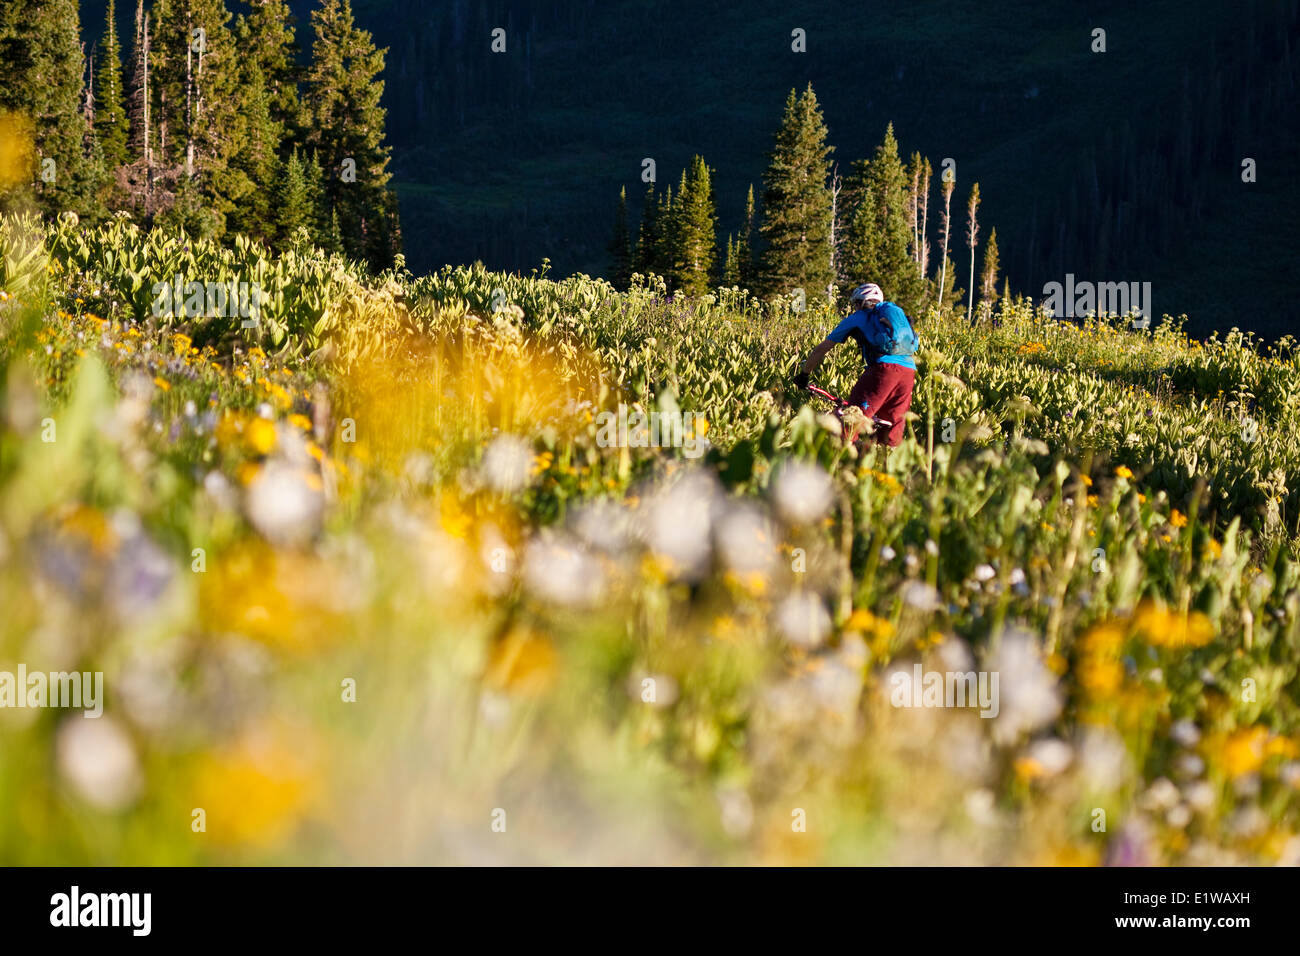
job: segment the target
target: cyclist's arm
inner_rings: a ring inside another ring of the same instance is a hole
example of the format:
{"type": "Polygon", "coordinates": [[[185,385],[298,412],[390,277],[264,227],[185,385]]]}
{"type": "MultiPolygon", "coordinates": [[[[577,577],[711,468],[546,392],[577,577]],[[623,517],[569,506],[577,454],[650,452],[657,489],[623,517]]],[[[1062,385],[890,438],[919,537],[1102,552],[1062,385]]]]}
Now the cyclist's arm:
{"type": "Polygon", "coordinates": [[[817,368],[823,360],[827,353],[838,343],[827,338],[813,349],[801,367],[804,374],[811,375],[817,368]]]}

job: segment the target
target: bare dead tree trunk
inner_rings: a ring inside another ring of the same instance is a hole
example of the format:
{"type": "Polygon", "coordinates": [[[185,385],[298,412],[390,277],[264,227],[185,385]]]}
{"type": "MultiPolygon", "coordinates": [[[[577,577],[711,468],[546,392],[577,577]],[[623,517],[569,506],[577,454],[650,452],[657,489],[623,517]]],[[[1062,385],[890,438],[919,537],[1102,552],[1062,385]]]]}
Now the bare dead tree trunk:
{"type": "MultiPolygon", "coordinates": [[[[837,228],[838,208],[838,198],[841,192],[842,182],[835,166],[833,169],[831,183],[831,196],[832,200],[830,218],[830,263],[832,276],[838,279],[839,275],[838,270],[839,261],[838,246],[840,241],[837,228]]],[[[828,297],[833,295],[832,289],[828,288],[828,297]]]]}
{"type": "Polygon", "coordinates": [[[80,45],[82,61],[86,66],[86,74],[87,78],[84,86],[83,105],[83,117],[89,126],[93,128],[95,111],[94,98],[94,87],[93,80],[94,76],[93,55],[93,49],[91,55],[88,59],[85,52],[85,45],[83,41],[80,45]]]}
{"type": "Polygon", "coordinates": [[[153,155],[151,143],[151,104],[148,77],[149,79],[150,36],[148,20],[146,16],[143,22],[143,52],[142,75],[143,118],[144,138],[144,152],[148,190],[151,193],[153,180],[153,155]]]}
{"type": "Polygon", "coordinates": [[[956,183],[952,181],[945,181],[942,187],[944,202],[944,209],[942,219],[943,241],[941,263],[941,273],[938,294],[938,302],[941,312],[943,307],[946,293],[946,280],[947,252],[949,244],[951,219],[950,210],[951,196],[956,183]]]}
{"type": "Polygon", "coordinates": [[[914,153],[912,163],[912,180],[908,205],[909,225],[912,236],[912,252],[914,261],[920,263],[919,202],[919,194],[921,171],[921,162],[919,153],[914,153]]]}
{"type": "Polygon", "coordinates": [[[192,47],[187,45],[186,70],[186,112],[185,116],[186,128],[186,176],[192,178],[193,174],[194,144],[193,89],[192,60],[192,47]]]}
{"type": "Polygon", "coordinates": [[[928,226],[928,202],[932,169],[928,158],[923,160],[920,223],[920,256],[919,260],[920,276],[923,280],[928,273],[929,255],[928,226]]]}
{"type": "Polygon", "coordinates": [[[979,232],[977,213],[980,201],[979,188],[978,183],[974,183],[972,188],[968,205],[968,218],[967,241],[970,252],[970,278],[968,300],[967,322],[970,323],[973,310],[973,297],[976,279],[975,274],[975,250],[979,232]]]}

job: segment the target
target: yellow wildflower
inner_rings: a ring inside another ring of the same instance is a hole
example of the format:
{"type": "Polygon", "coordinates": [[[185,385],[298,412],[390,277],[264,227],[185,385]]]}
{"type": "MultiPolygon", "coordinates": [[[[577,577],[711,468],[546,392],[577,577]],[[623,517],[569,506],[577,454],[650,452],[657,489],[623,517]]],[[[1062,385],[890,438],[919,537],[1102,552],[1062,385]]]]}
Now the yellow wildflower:
{"type": "Polygon", "coordinates": [[[1214,637],[1213,624],[1206,615],[1198,611],[1185,614],[1172,612],[1153,600],[1147,599],[1139,605],[1133,617],[1132,630],[1154,646],[1168,648],[1201,647],[1209,643],[1214,637]]]}
{"type": "Polygon", "coordinates": [[[1225,770],[1231,777],[1236,778],[1257,771],[1265,760],[1265,746],[1269,735],[1267,729],[1261,725],[1237,730],[1224,741],[1220,755],[1225,770]]]}
{"type": "Polygon", "coordinates": [[[260,455],[269,455],[276,445],[276,432],[274,424],[265,418],[256,417],[249,422],[245,430],[245,437],[248,448],[254,453],[260,455]]]}
{"type": "Polygon", "coordinates": [[[554,683],[558,668],[558,656],[550,641],[543,636],[525,627],[515,627],[492,647],[484,677],[485,683],[499,690],[529,696],[542,693],[554,683]]]}
{"type": "Polygon", "coordinates": [[[311,758],[304,757],[301,734],[295,733],[292,740],[267,740],[250,738],[201,760],[194,776],[192,803],[204,809],[206,816],[206,831],[218,843],[230,846],[274,847],[291,835],[317,794],[319,779],[311,758]]]}

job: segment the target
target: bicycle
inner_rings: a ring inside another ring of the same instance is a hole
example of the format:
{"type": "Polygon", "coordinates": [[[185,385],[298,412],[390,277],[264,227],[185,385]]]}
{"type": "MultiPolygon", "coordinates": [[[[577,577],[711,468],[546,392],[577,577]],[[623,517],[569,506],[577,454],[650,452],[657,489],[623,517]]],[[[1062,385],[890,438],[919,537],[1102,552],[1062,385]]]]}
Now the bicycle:
{"type": "MultiPolygon", "coordinates": [[[[850,403],[819,387],[810,382],[804,387],[808,392],[831,402],[835,407],[832,413],[842,423],[844,411],[850,407],[850,403]]],[[[888,420],[877,417],[873,415],[869,416],[864,412],[864,419],[869,418],[874,427],[870,434],[871,438],[880,438],[882,434],[892,428],[894,423],[888,420]]],[[[859,440],[860,423],[846,440],[845,444],[853,444],[859,440]]],[[[868,435],[864,434],[861,436],[864,440],[868,435]]]]}

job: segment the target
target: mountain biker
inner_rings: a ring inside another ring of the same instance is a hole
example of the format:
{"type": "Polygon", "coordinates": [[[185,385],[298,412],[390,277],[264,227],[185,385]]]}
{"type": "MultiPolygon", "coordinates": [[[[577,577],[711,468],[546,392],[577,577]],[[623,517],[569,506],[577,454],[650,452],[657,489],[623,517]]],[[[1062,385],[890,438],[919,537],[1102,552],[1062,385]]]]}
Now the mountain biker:
{"type": "Polygon", "coordinates": [[[875,436],[878,443],[896,446],[901,442],[905,427],[905,417],[910,408],[916,368],[912,355],[920,343],[904,312],[897,304],[885,300],[882,290],[875,283],[866,283],[856,288],[849,298],[854,311],[843,319],[809,355],[794,383],[800,389],[806,388],[810,378],[830,349],[852,337],[858,344],[867,367],[849,393],[848,404],[860,406],[870,417],[883,420],[875,436]],[[883,422],[891,423],[885,432],[883,422]]]}

